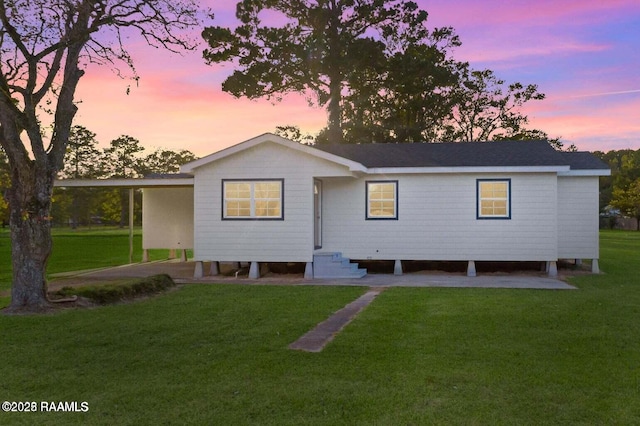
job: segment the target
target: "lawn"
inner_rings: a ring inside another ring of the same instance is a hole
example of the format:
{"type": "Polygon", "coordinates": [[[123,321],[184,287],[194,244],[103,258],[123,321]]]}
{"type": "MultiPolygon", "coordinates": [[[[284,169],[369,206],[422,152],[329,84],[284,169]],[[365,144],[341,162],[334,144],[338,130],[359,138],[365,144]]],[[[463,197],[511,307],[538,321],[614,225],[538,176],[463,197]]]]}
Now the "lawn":
{"type": "Polygon", "coordinates": [[[54,413],[0,413],[0,424],[268,424],[280,425],[425,424],[640,424],[640,261],[640,232],[602,232],[601,268],[607,274],[573,278],[577,291],[485,289],[395,288],[385,291],[320,353],[311,354],[287,350],[287,345],[336,310],[363,293],[365,289],[338,287],[192,285],[143,302],[34,317],[0,317],[0,400],[13,401],[87,401],[88,412],[54,413]]]}
{"type": "MultiPolygon", "coordinates": [[[[52,255],[49,261],[47,272],[50,274],[128,264],[129,260],[129,229],[102,227],[96,227],[91,229],[74,230],[67,228],[58,228],[53,230],[54,246],[52,255]]],[[[9,229],[0,229],[0,291],[9,290],[11,281],[11,249],[9,229]]],[[[139,262],[142,258],[142,236],[140,228],[135,228],[134,233],[134,262],[139,262]]],[[[168,250],[150,250],[150,260],[166,259],[168,255],[168,250]]]]}

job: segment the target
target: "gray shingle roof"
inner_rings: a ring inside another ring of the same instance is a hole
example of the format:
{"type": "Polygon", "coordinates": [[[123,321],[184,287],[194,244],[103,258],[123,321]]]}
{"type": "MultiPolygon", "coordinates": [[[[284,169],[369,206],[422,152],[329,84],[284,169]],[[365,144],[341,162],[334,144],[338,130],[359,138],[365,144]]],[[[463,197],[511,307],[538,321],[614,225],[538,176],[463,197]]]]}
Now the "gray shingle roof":
{"type": "Polygon", "coordinates": [[[605,163],[601,160],[589,152],[561,152],[561,154],[571,167],[572,170],[608,170],[610,169],[609,165],[605,163]]]}
{"type": "Polygon", "coordinates": [[[193,174],[185,173],[150,173],[146,175],[145,174],[144,178],[151,179],[172,179],[193,178],[193,174]]]}
{"type": "Polygon", "coordinates": [[[572,170],[609,170],[607,165],[588,152],[569,153],[556,151],[547,141],[492,141],[490,142],[455,143],[417,143],[395,144],[366,144],[316,145],[315,147],[326,152],[357,162],[369,168],[400,167],[483,167],[536,166],[570,166],[572,170]]]}

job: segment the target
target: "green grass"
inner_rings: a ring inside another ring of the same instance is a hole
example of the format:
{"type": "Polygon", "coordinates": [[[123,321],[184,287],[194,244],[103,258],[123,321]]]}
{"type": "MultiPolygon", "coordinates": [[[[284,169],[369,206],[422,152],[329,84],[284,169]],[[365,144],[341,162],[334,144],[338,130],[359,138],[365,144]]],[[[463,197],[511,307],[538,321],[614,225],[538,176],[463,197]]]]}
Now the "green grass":
{"type": "MultiPolygon", "coordinates": [[[[101,227],[97,228],[72,230],[68,228],[53,229],[53,251],[48,263],[47,273],[51,274],[121,265],[129,263],[129,233],[128,229],[101,227]]],[[[11,245],[9,231],[8,229],[0,229],[0,291],[9,290],[11,281],[11,245]]],[[[134,233],[134,243],[133,262],[139,262],[142,258],[142,237],[140,228],[135,228],[134,233]]],[[[150,250],[150,260],[166,259],[169,254],[168,250],[150,250]]]]}
{"type": "Polygon", "coordinates": [[[339,308],[363,293],[364,289],[340,287],[193,285],[142,302],[33,317],[0,317],[0,401],[88,401],[88,413],[0,413],[0,424],[256,424],[295,425],[502,424],[506,425],[583,424],[640,424],[640,233],[607,231],[601,234],[601,268],[607,274],[573,278],[577,291],[487,289],[393,288],[384,292],[320,353],[311,354],[288,350],[287,345],[339,308]]]}

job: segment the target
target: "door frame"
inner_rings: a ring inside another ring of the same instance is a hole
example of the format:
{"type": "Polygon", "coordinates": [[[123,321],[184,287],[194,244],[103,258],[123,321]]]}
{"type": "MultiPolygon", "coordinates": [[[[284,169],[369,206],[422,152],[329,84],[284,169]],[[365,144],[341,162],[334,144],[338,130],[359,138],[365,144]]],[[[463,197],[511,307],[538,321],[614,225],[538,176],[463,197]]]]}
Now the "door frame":
{"type": "Polygon", "coordinates": [[[322,185],[322,181],[318,179],[314,179],[313,184],[313,213],[314,221],[313,219],[314,237],[314,249],[318,249],[322,248],[322,185]]]}

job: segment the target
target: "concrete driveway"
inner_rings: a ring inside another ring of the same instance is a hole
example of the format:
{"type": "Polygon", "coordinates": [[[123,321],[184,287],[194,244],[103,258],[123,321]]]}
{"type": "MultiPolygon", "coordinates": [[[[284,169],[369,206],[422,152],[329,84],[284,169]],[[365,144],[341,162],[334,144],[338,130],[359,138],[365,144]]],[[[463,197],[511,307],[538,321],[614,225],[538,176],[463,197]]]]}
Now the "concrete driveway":
{"type": "Polygon", "coordinates": [[[176,260],[134,264],[98,270],[77,272],[52,275],[49,287],[53,289],[68,285],[94,284],[103,281],[137,278],[166,273],[179,283],[216,283],[266,285],[317,285],[379,287],[461,287],[538,289],[558,290],[577,289],[561,280],[550,278],[542,274],[509,274],[505,273],[481,274],[475,277],[468,277],[462,274],[425,272],[409,273],[398,276],[390,274],[371,274],[359,279],[321,279],[305,280],[301,274],[269,274],[257,280],[251,280],[245,277],[207,276],[197,280],[193,278],[194,262],[181,262],[176,260]]]}

